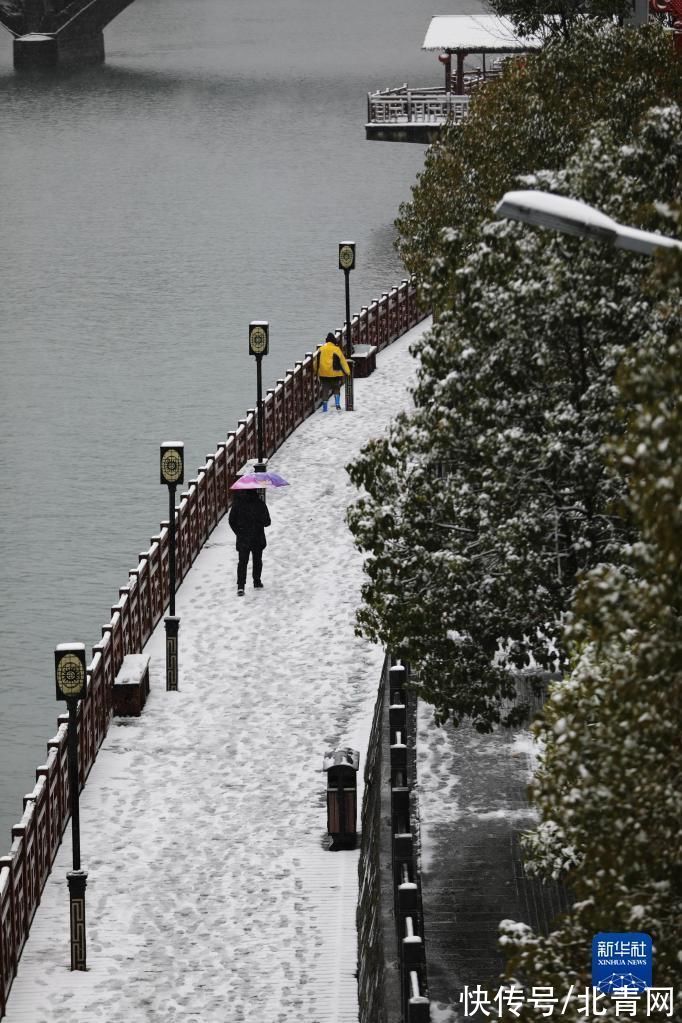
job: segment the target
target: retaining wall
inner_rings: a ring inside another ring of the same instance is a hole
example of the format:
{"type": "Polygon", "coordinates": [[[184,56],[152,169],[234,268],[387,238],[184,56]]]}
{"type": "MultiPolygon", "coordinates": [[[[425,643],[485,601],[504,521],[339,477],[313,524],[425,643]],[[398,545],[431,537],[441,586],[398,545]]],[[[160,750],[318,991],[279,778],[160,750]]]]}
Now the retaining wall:
{"type": "MultiPolygon", "coordinates": [[[[67,746],[68,714],[59,716],[57,734],[48,742],[46,763],[37,768],[35,788],[25,797],[22,820],[12,828],[10,854],[0,857],[0,1019],[4,1014],[6,1003],[33,917],[70,816],[67,746]]],[[[93,646],[88,672],[87,696],[78,706],[79,779],[83,787],[111,721],[113,684],[126,654],[140,653],[163,615],[169,601],[169,522],[165,521],[140,558],[111,609],[111,620],[102,630],[102,639],[93,646]]],[[[244,464],[257,457],[257,415],[253,408],[199,469],[176,509],[176,589],[191,567],[203,545],[230,505],[230,487],[244,464]]],[[[319,405],[319,383],[316,373],[317,355],[309,352],[266,393],[263,403],[264,454],[268,458],[319,405]]],[[[372,344],[380,351],[417,324],[427,313],[418,307],[414,282],[405,280],[352,318],[351,339],[353,344],[372,344]]]]}

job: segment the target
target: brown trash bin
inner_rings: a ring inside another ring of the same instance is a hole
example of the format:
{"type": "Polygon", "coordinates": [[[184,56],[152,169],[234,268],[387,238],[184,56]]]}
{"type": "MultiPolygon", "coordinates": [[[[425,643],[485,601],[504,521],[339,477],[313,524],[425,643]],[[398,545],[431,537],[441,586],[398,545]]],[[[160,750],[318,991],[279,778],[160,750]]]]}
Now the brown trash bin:
{"type": "Polygon", "coordinates": [[[357,774],[359,767],[359,752],[349,748],[344,748],[325,753],[323,767],[327,774],[327,829],[335,844],[355,846],[357,832],[357,774]]]}

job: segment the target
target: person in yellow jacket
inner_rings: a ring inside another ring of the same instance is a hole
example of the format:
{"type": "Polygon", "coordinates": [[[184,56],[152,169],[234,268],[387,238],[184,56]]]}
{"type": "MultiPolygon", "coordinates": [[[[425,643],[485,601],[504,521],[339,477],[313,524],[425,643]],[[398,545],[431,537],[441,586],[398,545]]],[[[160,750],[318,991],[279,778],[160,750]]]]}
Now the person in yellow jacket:
{"type": "Polygon", "coordinates": [[[350,367],[333,333],[329,332],[324,343],[319,351],[318,374],[322,389],[322,412],[328,412],[328,399],[333,393],[337,411],[341,411],[340,396],[341,381],[345,377],[350,376],[350,367]]]}

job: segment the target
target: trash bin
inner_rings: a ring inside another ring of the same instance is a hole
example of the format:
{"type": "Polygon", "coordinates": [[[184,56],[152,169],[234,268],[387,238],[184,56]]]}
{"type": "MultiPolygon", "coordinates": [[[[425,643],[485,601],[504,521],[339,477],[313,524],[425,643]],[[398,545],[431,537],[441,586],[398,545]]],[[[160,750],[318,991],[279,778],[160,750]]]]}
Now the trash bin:
{"type": "Polygon", "coordinates": [[[324,757],[323,768],[327,773],[327,822],[328,832],[337,844],[355,844],[357,831],[356,827],[357,809],[357,774],[359,767],[359,752],[348,747],[326,753],[324,757]]]}

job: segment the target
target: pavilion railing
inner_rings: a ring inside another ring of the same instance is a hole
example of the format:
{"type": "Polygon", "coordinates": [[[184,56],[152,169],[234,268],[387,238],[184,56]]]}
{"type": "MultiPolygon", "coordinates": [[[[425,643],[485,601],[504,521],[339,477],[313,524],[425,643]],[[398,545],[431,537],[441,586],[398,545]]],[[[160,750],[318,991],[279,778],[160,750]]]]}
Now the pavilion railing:
{"type": "Polygon", "coordinates": [[[375,93],[369,93],[367,99],[367,124],[413,123],[440,123],[450,119],[455,123],[461,122],[468,115],[470,95],[457,95],[441,89],[412,89],[404,86],[399,89],[388,89],[375,93]]]}
{"type": "MultiPolygon", "coordinates": [[[[22,819],[13,827],[10,854],[0,857],[0,1019],[4,1015],[9,992],[41,895],[70,816],[69,775],[67,764],[68,713],[59,716],[57,734],[48,742],[46,762],[37,768],[35,788],[25,797],[22,819]]],[[[113,685],[125,655],[140,653],[163,615],[169,601],[169,553],[170,523],[166,520],[141,556],[111,609],[111,621],[102,628],[102,639],[93,646],[88,672],[87,696],[78,706],[79,780],[82,789],[112,719],[113,685]]],[[[176,575],[178,587],[213,530],[230,505],[230,487],[246,462],[257,457],[257,415],[252,408],[198,470],[176,509],[176,575]]],[[[317,409],[319,402],[319,383],[316,372],[317,354],[309,352],[268,391],[264,403],[264,446],[266,458],[273,454],[297,426],[317,409]]],[[[427,314],[418,304],[414,282],[406,280],[374,301],[351,320],[352,344],[369,344],[381,350],[411,329],[427,314]]]]}

